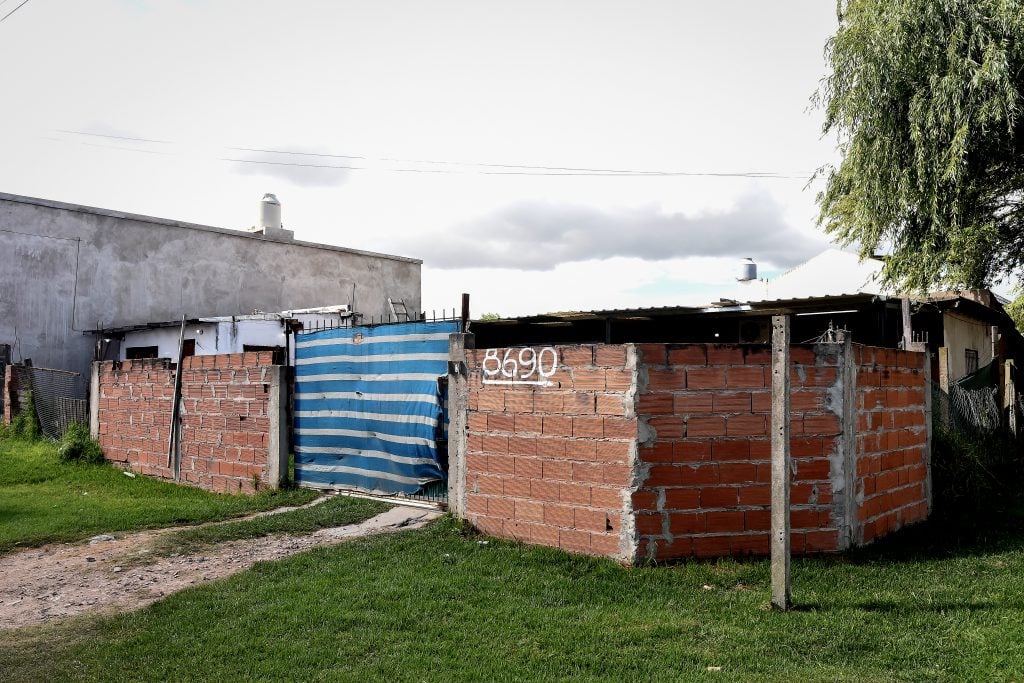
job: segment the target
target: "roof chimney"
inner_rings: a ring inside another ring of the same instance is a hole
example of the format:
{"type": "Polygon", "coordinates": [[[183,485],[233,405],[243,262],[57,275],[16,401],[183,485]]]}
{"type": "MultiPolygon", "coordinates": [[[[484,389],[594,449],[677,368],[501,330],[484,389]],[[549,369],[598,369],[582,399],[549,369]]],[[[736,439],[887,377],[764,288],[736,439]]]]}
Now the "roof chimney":
{"type": "Polygon", "coordinates": [[[281,203],[273,193],[265,193],[260,203],[258,222],[256,226],[252,228],[251,232],[272,238],[289,240],[294,238],[294,231],[283,229],[281,218],[281,203]]]}

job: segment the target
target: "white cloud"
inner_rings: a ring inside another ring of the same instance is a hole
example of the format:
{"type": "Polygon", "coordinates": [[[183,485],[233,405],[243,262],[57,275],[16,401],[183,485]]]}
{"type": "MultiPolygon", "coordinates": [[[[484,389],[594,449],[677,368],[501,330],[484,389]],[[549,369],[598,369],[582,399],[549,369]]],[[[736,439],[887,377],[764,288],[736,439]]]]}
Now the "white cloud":
{"type": "Polygon", "coordinates": [[[648,261],[705,256],[751,257],[778,267],[791,267],[828,246],[824,238],[808,235],[787,225],[783,217],[783,207],[765,193],[743,195],[730,210],[706,211],[691,215],[679,212],[667,213],[653,207],[612,210],[547,202],[520,202],[483,218],[465,222],[443,233],[419,235],[403,242],[403,247],[438,268],[494,267],[527,270],[549,270],[561,264],[616,257],[633,257],[648,261]]]}

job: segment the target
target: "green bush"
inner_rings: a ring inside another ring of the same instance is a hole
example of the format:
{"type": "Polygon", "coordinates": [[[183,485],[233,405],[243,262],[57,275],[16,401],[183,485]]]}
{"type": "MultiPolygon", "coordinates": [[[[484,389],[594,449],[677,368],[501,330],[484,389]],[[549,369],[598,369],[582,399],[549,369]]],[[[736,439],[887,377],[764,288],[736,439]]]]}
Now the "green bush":
{"type": "Polygon", "coordinates": [[[70,425],[59,442],[58,455],[61,460],[67,462],[77,462],[95,464],[105,462],[100,445],[91,437],[88,426],[77,422],[70,425]]]}
{"type": "Polygon", "coordinates": [[[32,392],[27,392],[26,399],[18,413],[13,419],[11,424],[6,430],[6,435],[10,437],[30,441],[34,441],[39,439],[41,434],[41,428],[37,417],[34,399],[32,392]]]}

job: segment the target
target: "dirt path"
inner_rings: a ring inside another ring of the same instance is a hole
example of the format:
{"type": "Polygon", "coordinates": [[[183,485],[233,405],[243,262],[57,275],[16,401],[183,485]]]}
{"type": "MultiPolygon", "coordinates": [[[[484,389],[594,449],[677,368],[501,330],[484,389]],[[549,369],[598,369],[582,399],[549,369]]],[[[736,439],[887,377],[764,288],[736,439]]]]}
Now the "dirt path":
{"type": "Polygon", "coordinates": [[[257,562],[278,559],[319,546],[332,545],[355,537],[421,527],[441,514],[430,510],[398,506],[358,524],[324,529],[302,536],[281,535],[229,542],[209,547],[198,553],[156,558],[151,564],[126,563],[158,536],[177,529],[167,529],[129,534],[116,538],[101,536],[82,544],[53,544],[0,556],[0,629],[15,628],[88,612],[116,612],[137,609],[190,586],[230,575],[245,570],[257,562]]]}

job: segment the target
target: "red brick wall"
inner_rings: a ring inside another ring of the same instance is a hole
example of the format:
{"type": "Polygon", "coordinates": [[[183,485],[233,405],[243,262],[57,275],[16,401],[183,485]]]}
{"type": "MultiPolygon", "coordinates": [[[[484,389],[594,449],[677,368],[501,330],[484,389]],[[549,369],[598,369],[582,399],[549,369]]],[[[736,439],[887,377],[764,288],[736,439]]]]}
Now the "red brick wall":
{"type": "MultiPolygon", "coordinates": [[[[633,497],[640,558],[658,559],[768,553],[770,520],[770,442],[771,386],[770,349],[764,346],[642,344],[638,346],[641,368],[637,413],[641,422],[640,475],[633,497]]],[[[833,518],[832,481],[843,465],[836,456],[841,429],[833,398],[838,375],[838,346],[791,346],[791,456],[797,472],[791,488],[792,549],[795,553],[836,551],[839,533],[833,518]]]]}
{"type": "MultiPolygon", "coordinates": [[[[256,488],[255,480],[268,484],[270,419],[268,415],[269,395],[264,371],[273,365],[271,352],[188,357],[183,362],[180,442],[181,462],[181,481],[212,491],[252,493],[256,488]]],[[[98,439],[108,459],[148,475],[173,479],[173,472],[166,465],[175,372],[166,359],[98,363],[98,439]]]]}
{"type": "Polygon", "coordinates": [[[929,510],[927,485],[928,473],[926,391],[930,390],[924,365],[926,354],[870,347],[855,347],[857,427],[856,444],[856,489],[860,502],[857,512],[859,542],[867,543],[907,524],[926,519],[929,510]]]}
{"type": "MultiPolygon", "coordinates": [[[[520,349],[467,351],[469,378],[465,516],[485,533],[630,561],[768,553],[769,549],[771,369],[767,346],[695,344],[555,347],[561,361],[548,386],[525,385],[512,378],[502,384],[484,383],[486,366],[496,373],[502,359],[515,357],[520,349]]],[[[791,548],[797,554],[836,552],[926,517],[929,508],[924,355],[841,344],[791,346],[791,548]]]]}
{"type": "MultiPolygon", "coordinates": [[[[466,513],[468,520],[485,533],[568,550],[632,560],[629,527],[623,541],[624,507],[625,497],[632,478],[632,463],[638,427],[633,409],[634,371],[625,346],[581,346],[551,346],[558,355],[558,370],[549,378],[550,386],[529,385],[499,374],[494,379],[512,384],[485,384],[484,365],[494,371],[496,358],[505,359],[507,349],[466,351],[469,372],[469,400],[466,464],[466,513]]],[[[516,359],[521,351],[518,347],[509,356],[516,359]]]]}

